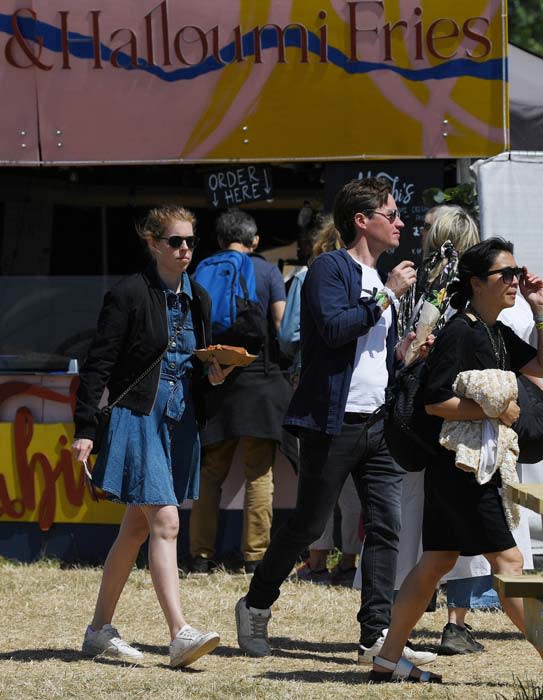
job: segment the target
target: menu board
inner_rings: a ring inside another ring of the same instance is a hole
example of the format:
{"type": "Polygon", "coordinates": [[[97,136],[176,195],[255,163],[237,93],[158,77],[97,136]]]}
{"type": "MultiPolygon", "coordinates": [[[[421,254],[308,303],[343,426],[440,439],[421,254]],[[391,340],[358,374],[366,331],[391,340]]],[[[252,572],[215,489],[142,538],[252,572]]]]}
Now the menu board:
{"type": "Polygon", "coordinates": [[[401,234],[400,246],[392,251],[383,253],[379,261],[379,270],[383,273],[387,273],[401,261],[408,259],[418,264],[421,258],[421,228],[428,207],[423,204],[422,197],[424,190],[433,187],[443,188],[444,160],[424,160],[364,161],[358,162],[328,163],[325,172],[325,210],[332,211],[335,196],[338,190],[350,180],[371,177],[383,178],[390,183],[392,193],[404,224],[401,234]]]}

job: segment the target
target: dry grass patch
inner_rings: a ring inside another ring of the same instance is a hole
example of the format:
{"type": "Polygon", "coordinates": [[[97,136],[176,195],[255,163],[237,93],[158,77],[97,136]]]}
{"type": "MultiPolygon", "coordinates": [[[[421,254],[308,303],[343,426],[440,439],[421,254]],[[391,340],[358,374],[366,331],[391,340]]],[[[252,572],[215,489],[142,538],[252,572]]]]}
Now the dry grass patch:
{"type": "MultiPolygon", "coordinates": [[[[265,659],[252,659],[242,656],[237,647],[233,609],[238,598],[246,591],[250,577],[219,572],[205,577],[188,576],[180,581],[180,590],[188,620],[199,628],[219,630],[222,638],[220,648],[185,671],[173,671],[168,668],[167,629],[153,591],[148,570],[134,570],[124,591],[115,621],[125,638],[146,653],[146,665],[132,668],[114,660],[88,660],[79,654],[83,633],[91,617],[101,573],[98,569],[64,569],[43,563],[29,566],[0,564],[0,700],[52,700],[58,698],[84,698],[88,700],[108,700],[148,698],[155,700],[223,700],[227,699],[320,700],[363,699],[396,700],[445,698],[449,700],[493,699],[500,693],[509,700],[515,696],[513,673],[525,683],[540,682],[542,665],[536,652],[519,636],[502,613],[474,613],[469,620],[487,649],[487,653],[463,657],[440,657],[431,669],[444,674],[445,686],[367,686],[367,669],[356,665],[358,592],[304,584],[287,583],[274,609],[270,630],[274,655],[265,659]]],[[[444,609],[424,616],[413,635],[413,642],[435,648],[447,615],[444,609]]]]}

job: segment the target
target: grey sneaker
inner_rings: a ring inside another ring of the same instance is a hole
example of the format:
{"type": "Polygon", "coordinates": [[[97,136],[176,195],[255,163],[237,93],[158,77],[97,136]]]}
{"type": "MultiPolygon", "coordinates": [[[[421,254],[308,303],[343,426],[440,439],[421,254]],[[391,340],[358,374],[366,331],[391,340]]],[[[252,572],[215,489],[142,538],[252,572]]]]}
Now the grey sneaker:
{"type": "MultiPolygon", "coordinates": [[[[368,648],[360,644],[358,654],[358,664],[365,665],[369,665],[373,663],[374,656],[378,656],[383,646],[388,629],[384,629],[382,634],[371,647],[368,648]]],[[[407,645],[403,648],[402,656],[415,665],[420,666],[433,662],[437,657],[437,653],[416,650],[412,648],[411,644],[407,641],[407,645]]]]}
{"type": "Polygon", "coordinates": [[[203,633],[187,624],[176,635],[169,645],[170,659],[170,665],[172,668],[181,667],[185,667],[192,663],[202,656],[211,652],[216,648],[220,641],[220,636],[215,632],[203,633]]]}
{"type": "Polygon", "coordinates": [[[243,597],[237,602],[235,610],[236,616],[237,636],[240,649],[250,656],[259,657],[267,656],[271,654],[271,649],[267,632],[267,628],[271,615],[270,609],[261,610],[254,608],[247,607],[245,597],[243,597]]]}
{"type": "Polygon", "coordinates": [[[86,631],[82,648],[82,652],[86,655],[95,657],[100,655],[112,657],[133,663],[137,663],[142,661],[144,657],[143,653],[138,650],[127,643],[121,638],[119,632],[111,624],[106,624],[99,630],[94,630],[89,626],[86,631]]]}
{"type": "Polygon", "coordinates": [[[484,651],[484,646],[475,639],[472,634],[471,627],[466,624],[464,628],[453,623],[447,623],[444,627],[440,646],[438,651],[440,655],[451,655],[477,653],[484,651]]]}

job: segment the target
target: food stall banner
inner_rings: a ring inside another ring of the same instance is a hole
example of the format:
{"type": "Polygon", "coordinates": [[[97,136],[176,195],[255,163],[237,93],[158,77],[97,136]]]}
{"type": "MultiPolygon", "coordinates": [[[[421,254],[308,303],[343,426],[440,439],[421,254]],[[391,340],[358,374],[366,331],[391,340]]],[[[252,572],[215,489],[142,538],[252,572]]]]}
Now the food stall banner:
{"type": "Polygon", "coordinates": [[[491,156],[508,147],[506,0],[457,0],[445,3],[432,0],[171,0],[4,0],[0,9],[0,85],[6,98],[0,117],[0,162],[94,163],[259,161],[491,156]]]}
{"type": "MultiPolygon", "coordinates": [[[[36,423],[29,409],[23,407],[18,410],[13,423],[0,423],[0,522],[37,522],[41,530],[47,530],[55,523],[120,523],[125,507],[108,501],[103,493],[91,487],[82,464],[74,460],[70,449],[73,439],[74,428],[73,423],[36,423]]],[[[88,465],[92,468],[94,457],[88,465]]]]}

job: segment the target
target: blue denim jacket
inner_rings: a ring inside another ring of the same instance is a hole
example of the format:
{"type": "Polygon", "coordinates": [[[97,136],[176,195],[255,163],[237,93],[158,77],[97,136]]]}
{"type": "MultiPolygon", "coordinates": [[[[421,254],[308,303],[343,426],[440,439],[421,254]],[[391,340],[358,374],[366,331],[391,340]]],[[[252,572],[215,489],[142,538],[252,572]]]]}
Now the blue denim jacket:
{"type": "MultiPolygon", "coordinates": [[[[340,432],[352,376],[358,338],[368,332],[380,319],[380,311],[373,298],[361,299],[362,281],[362,269],[345,250],[341,249],[320,255],[311,265],[302,287],[301,303],[301,373],[299,382],[284,420],[284,427],[294,433],[301,427],[336,435],[340,432]]],[[[392,324],[387,337],[387,364],[389,380],[393,378],[395,367],[394,349],[397,341],[396,314],[392,307],[392,324]]]]}

